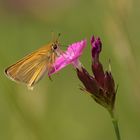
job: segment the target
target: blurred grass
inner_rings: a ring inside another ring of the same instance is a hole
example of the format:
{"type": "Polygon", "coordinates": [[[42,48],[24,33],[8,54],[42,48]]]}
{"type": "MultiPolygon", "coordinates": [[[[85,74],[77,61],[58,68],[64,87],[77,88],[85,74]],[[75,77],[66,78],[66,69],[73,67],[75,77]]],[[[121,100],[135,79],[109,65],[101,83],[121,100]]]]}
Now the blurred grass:
{"type": "MultiPolygon", "coordinates": [[[[103,49],[101,59],[106,69],[108,66],[108,59],[111,59],[112,70],[116,81],[119,85],[116,104],[116,110],[118,115],[121,134],[123,140],[130,140],[132,139],[139,140],[140,136],[139,132],[140,128],[140,111],[138,108],[140,105],[140,96],[139,92],[140,78],[139,74],[140,66],[139,60],[140,58],[139,54],[140,48],[139,36],[140,30],[139,26],[140,22],[139,14],[140,12],[138,7],[140,3],[138,0],[129,0],[105,1],[101,0],[97,1],[88,0],[88,1],[81,0],[73,1],[75,0],[67,1],[61,0],[60,2],[56,1],[36,1],[36,3],[26,1],[23,8],[23,4],[19,5],[16,0],[8,1],[1,1],[0,20],[0,102],[0,139],[3,140],[53,140],[57,139],[58,140],[94,140],[92,139],[100,140],[104,139],[115,140],[115,137],[110,118],[107,112],[93,101],[90,97],[83,94],[78,88],[81,83],[77,78],[75,72],[71,66],[69,66],[53,76],[53,82],[49,81],[47,76],[37,84],[33,92],[27,90],[23,85],[19,85],[6,78],[3,72],[6,67],[29,53],[47,43],[51,40],[51,32],[62,33],[61,40],[62,44],[67,45],[71,43],[82,39],[86,37],[89,41],[90,36],[93,34],[100,37],[103,42],[103,49]]],[[[91,62],[90,47],[89,43],[81,59],[82,62],[87,69],[91,72],[90,68],[91,62]]]]}

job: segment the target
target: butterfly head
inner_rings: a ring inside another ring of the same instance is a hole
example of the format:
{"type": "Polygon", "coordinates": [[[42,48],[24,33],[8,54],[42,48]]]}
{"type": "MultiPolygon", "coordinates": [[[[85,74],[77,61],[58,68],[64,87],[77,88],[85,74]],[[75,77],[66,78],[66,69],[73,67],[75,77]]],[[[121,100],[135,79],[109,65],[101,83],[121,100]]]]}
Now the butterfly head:
{"type": "Polygon", "coordinates": [[[52,52],[53,52],[58,55],[57,56],[61,55],[60,54],[60,43],[59,42],[60,32],[57,37],[58,38],[54,38],[54,40],[52,44],[51,43],[51,48],[52,52]]]}

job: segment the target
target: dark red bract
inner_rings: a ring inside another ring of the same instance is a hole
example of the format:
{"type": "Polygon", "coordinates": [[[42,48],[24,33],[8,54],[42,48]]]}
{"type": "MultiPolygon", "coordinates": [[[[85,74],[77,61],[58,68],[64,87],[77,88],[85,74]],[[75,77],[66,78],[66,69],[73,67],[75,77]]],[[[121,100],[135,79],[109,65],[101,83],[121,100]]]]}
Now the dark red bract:
{"type": "Polygon", "coordinates": [[[110,71],[108,71],[104,72],[103,67],[99,59],[99,56],[102,48],[102,44],[99,38],[95,39],[93,35],[91,39],[91,43],[92,49],[91,48],[92,58],[92,67],[93,75],[90,75],[87,71],[82,65],[81,67],[83,68],[77,69],[77,73],[78,77],[83,84],[85,88],[85,90],[89,92],[95,101],[103,106],[109,110],[113,110],[115,101],[115,94],[116,96],[115,85],[114,80],[110,71]]]}

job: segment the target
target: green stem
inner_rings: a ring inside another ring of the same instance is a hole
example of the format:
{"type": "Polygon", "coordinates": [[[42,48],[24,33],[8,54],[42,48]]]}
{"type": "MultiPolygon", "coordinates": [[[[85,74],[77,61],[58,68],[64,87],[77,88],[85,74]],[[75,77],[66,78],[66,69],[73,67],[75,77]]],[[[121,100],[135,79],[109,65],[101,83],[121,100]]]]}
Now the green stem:
{"type": "Polygon", "coordinates": [[[117,140],[121,140],[119,128],[118,123],[118,121],[115,117],[113,112],[111,111],[112,112],[109,111],[112,119],[112,123],[114,127],[115,132],[117,139],[117,140]]]}

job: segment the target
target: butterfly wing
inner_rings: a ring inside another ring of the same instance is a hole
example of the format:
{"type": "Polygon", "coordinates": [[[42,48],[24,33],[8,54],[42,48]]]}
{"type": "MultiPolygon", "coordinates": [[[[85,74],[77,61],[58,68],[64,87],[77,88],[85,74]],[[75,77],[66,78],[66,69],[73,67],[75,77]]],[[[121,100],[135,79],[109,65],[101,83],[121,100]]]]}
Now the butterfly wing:
{"type": "Polygon", "coordinates": [[[53,66],[53,64],[55,60],[55,53],[50,51],[52,50],[48,48],[50,47],[44,47],[33,53],[29,55],[28,55],[16,63],[6,69],[5,72],[8,77],[13,80],[19,82],[26,84],[29,88],[32,88],[43,76],[47,71],[49,72],[53,66]]]}

